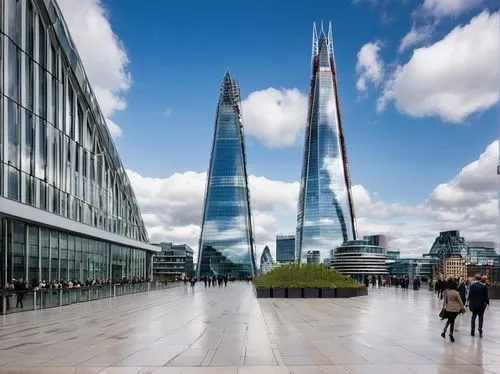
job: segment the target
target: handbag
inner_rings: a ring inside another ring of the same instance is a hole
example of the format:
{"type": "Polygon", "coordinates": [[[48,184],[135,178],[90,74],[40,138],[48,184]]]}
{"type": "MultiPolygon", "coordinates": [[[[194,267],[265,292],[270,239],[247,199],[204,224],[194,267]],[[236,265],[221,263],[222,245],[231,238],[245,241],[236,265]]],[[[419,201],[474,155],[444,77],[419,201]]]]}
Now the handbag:
{"type": "Polygon", "coordinates": [[[441,319],[445,319],[446,317],[446,308],[443,307],[440,312],[439,315],[439,316],[441,319]]]}

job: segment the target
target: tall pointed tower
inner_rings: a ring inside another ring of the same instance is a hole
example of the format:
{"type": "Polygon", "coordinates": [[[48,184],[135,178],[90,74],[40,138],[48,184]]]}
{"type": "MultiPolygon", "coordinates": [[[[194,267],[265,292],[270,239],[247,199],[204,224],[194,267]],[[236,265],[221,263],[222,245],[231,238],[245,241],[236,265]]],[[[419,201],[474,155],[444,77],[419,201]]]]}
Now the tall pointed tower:
{"type": "Polygon", "coordinates": [[[239,88],[236,80],[231,77],[230,73],[226,72],[222,83],[215,124],[215,130],[206,189],[201,234],[199,244],[199,250],[197,276],[228,274],[238,277],[254,276],[255,272],[254,242],[244,142],[244,138],[241,114],[239,88]]]}
{"type": "Polygon", "coordinates": [[[319,250],[323,258],[328,256],[330,251],[347,240],[356,239],[354,213],[350,184],[350,180],[339,106],[331,26],[331,22],[326,36],[322,24],[319,37],[315,25],[313,27],[313,37],[311,77],[308,116],[306,129],[302,173],[298,202],[296,244],[296,260],[300,262],[308,251],[319,250]]]}

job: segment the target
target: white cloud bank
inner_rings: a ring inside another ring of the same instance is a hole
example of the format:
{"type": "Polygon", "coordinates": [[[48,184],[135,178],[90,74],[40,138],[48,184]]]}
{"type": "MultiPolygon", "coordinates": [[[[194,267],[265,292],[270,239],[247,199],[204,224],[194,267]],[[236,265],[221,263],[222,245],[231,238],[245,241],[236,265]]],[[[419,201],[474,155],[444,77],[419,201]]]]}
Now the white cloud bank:
{"type": "Polygon", "coordinates": [[[433,31],[433,27],[429,25],[419,26],[413,24],[409,32],[405,35],[401,41],[398,51],[400,53],[406,50],[416,46],[430,39],[433,31]]]}
{"type": "Polygon", "coordinates": [[[500,12],[491,13],[483,11],[466,25],[456,27],[441,40],[429,46],[416,49],[407,64],[398,66],[393,75],[386,84],[382,95],[378,101],[378,109],[383,110],[389,101],[394,101],[396,108],[401,112],[414,117],[422,117],[437,116],[446,122],[460,123],[473,113],[483,111],[495,105],[499,101],[500,61],[500,12]]]}
{"type": "Polygon", "coordinates": [[[456,17],[473,9],[481,5],[485,1],[481,0],[425,0],[421,7],[421,12],[424,15],[429,15],[435,18],[456,17]]]}
{"type": "Polygon", "coordinates": [[[122,136],[122,129],[110,119],[116,110],[124,110],[127,105],[122,95],[127,92],[131,85],[131,74],[127,69],[129,61],[127,53],[121,41],[113,31],[109,19],[109,15],[100,0],[58,0],[57,2],[67,23],[68,27],[84,66],[86,72],[108,126],[109,131],[114,138],[122,136]]]}
{"type": "Polygon", "coordinates": [[[273,148],[286,147],[294,145],[297,137],[301,131],[305,128],[307,117],[307,96],[302,93],[297,89],[278,89],[271,87],[263,90],[252,92],[246,99],[242,101],[242,111],[243,123],[246,133],[255,137],[262,143],[268,147],[273,148]]]}
{"type": "MultiPolygon", "coordinates": [[[[449,182],[438,185],[425,201],[415,206],[406,206],[401,204],[384,202],[377,199],[361,185],[353,185],[353,195],[357,220],[358,230],[361,235],[378,233],[393,236],[392,246],[399,248],[406,254],[426,253],[439,231],[451,229],[460,229],[469,240],[497,240],[500,229],[498,222],[498,201],[499,181],[496,172],[499,150],[499,141],[494,141],[485,150],[478,159],[466,166],[449,182]]],[[[152,241],[164,240],[187,243],[197,250],[201,222],[206,174],[189,171],[182,173],[176,173],[166,178],[148,178],[128,169],[129,176],[152,241]]],[[[267,244],[274,253],[275,235],[279,233],[295,234],[296,214],[296,204],[299,186],[299,182],[286,182],[273,180],[260,176],[250,176],[249,179],[258,256],[267,244]]]]}
{"type": "Polygon", "coordinates": [[[379,40],[374,42],[370,42],[363,45],[357,55],[356,71],[358,78],[356,84],[356,89],[360,92],[365,92],[367,89],[367,84],[370,82],[376,85],[380,83],[384,75],[384,64],[379,54],[382,44],[379,40]]]}

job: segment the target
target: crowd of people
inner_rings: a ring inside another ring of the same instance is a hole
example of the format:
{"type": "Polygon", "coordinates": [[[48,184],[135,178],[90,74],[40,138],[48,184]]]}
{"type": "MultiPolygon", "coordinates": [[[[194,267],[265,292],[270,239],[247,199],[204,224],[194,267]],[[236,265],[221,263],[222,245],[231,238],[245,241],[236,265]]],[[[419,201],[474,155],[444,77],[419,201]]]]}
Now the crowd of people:
{"type": "Polygon", "coordinates": [[[441,278],[435,281],[435,292],[439,300],[443,300],[443,306],[440,315],[441,319],[446,321],[441,337],[445,339],[449,328],[449,337],[451,342],[455,341],[454,334],[455,320],[461,314],[465,313],[467,306],[471,312],[471,328],[470,332],[471,336],[475,336],[476,328],[476,319],[478,319],[478,327],[479,337],[483,336],[484,311],[489,307],[488,289],[487,284],[488,280],[486,276],[482,276],[478,273],[472,280],[461,278],[449,278],[445,280],[441,278]]]}
{"type": "Polygon", "coordinates": [[[68,289],[85,287],[108,286],[114,284],[128,284],[143,283],[145,279],[138,277],[123,277],[120,281],[114,282],[108,278],[100,279],[102,278],[89,278],[84,282],[82,282],[77,279],[68,280],[64,278],[61,280],[54,280],[47,282],[46,278],[43,278],[39,281],[33,278],[31,282],[22,278],[9,280],[2,288],[2,290],[5,294],[6,302],[6,310],[10,310],[10,300],[14,295],[16,298],[16,308],[24,308],[23,299],[27,292],[32,291],[47,291],[61,289],[68,289]]]}

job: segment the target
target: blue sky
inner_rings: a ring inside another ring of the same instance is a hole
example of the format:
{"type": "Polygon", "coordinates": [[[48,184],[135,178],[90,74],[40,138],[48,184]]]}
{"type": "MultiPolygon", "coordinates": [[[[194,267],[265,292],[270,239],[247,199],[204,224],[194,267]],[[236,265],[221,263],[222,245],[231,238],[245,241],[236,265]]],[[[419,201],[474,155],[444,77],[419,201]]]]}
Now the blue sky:
{"type": "MultiPolygon", "coordinates": [[[[459,94],[458,107],[472,106],[454,124],[445,118],[450,112],[449,103],[428,103],[422,115],[409,113],[412,86],[399,85],[398,98],[388,100],[384,110],[377,110],[377,101],[386,91],[387,83],[394,79],[397,65],[403,67],[411,61],[415,49],[431,47],[460,25],[465,28],[484,11],[487,17],[498,16],[498,3],[487,0],[460,1],[454,9],[440,8],[434,0],[350,0],[302,2],[298,1],[258,0],[253,2],[176,0],[171,1],[149,0],[146,6],[139,7],[137,2],[118,0],[88,0],[99,8],[107,10],[104,16],[114,34],[115,47],[122,50],[128,60],[119,66],[121,73],[132,76],[126,89],[109,88],[126,103],[126,108],[114,108],[107,113],[123,132],[115,141],[125,166],[144,177],[165,180],[174,173],[203,172],[208,168],[219,89],[226,67],[238,79],[243,101],[251,93],[272,88],[285,90],[298,89],[304,95],[308,94],[312,29],[312,22],[332,21],[341,108],[353,184],[362,185],[371,196],[389,204],[396,203],[411,208],[425,202],[439,184],[450,182],[467,165],[476,160],[499,135],[497,102],[487,82],[498,77],[496,69],[485,69],[496,64],[498,56],[489,49],[497,40],[486,40],[483,52],[489,65],[471,66],[472,75],[485,70],[486,83],[452,83],[463,79],[451,60],[461,48],[456,40],[449,50],[436,48],[427,54],[429,68],[445,64],[445,81],[451,85],[435,98],[469,89],[485,93],[476,103],[475,94],[459,94]],[[367,80],[366,90],[361,91],[355,86],[360,74],[358,53],[368,42],[378,46],[377,57],[382,73],[367,80]],[[420,32],[420,39],[399,53],[400,43],[413,26],[420,32]],[[396,109],[396,102],[407,108],[396,109]]],[[[249,174],[277,181],[294,182],[300,179],[303,136],[301,131],[292,146],[270,146],[252,135],[251,129],[247,134],[246,143],[249,174]]],[[[78,17],[70,18],[71,9],[62,6],[77,46],[84,45],[85,32],[78,29],[78,17]]],[[[420,60],[419,73],[413,76],[420,91],[431,93],[413,99],[422,102],[433,95],[430,87],[422,87],[426,68],[420,60]]],[[[92,51],[80,51],[92,84],[100,85],[89,57],[92,51]]],[[[475,55],[476,42],[463,45],[475,55]]],[[[484,18],[477,27],[485,27],[484,18]]],[[[491,194],[483,201],[490,202],[491,194]]],[[[76,0],[58,0],[69,3],[76,0]]],[[[405,77],[411,80],[410,71],[405,77]]]]}
{"type": "MultiPolygon", "coordinates": [[[[381,22],[374,5],[344,1],[315,1],[314,5],[306,6],[301,2],[270,1],[242,2],[157,1],[139,9],[134,2],[110,1],[104,3],[110,12],[110,20],[114,30],[123,42],[129,55],[133,85],[126,97],[128,108],[113,117],[126,134],[116,142],[126,166],[151,176],[165,176],[183,170],[205,171],[208,165],[219,86],[225,69],[229,68],[239,81],[242,99],[253,91],[273,87],[296,88],[308,93],[312,21],[332,20],[343,120],[345,129],[353,183],[361,183],[385,199],[407,203],[416,203],[425,198],[437,184],[449,180],[465,165],[473,160],[498,134],[495,110],[473,116],[460,125],[443,123],[439,118],[414,119],[398,113],[391,105],[384,113],[376,113],[374,95],[360,100],[356,88],[356,54],[364,43],[381,38],[387,46],[381,53],[388,61],[396,56],[399,42],[408,30],[414,2],[391,7],[389,16],[394,19],[388,23],[381,22]],[[165,116],[166,108],[172,108],[170,116],[165,116]]],[[[283,149],[269,149],[248,135],[247,150],[250,173],[290,181],[300,178],[302,142],[298,140],[294,146],[283,149]]],[[[451,24],[467,21],[471,13],[440,26],[441,33],[448,31],[451,24]]]]}

